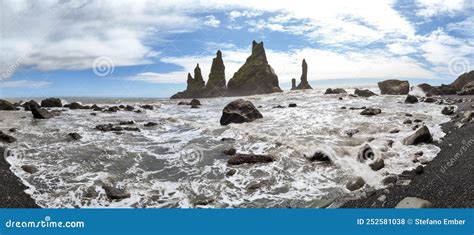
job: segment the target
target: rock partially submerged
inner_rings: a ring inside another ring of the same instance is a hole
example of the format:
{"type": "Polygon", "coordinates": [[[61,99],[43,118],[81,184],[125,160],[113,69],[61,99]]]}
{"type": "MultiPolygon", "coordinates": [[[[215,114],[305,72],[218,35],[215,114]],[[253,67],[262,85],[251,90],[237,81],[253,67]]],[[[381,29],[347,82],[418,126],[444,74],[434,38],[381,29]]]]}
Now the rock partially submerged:
{"type": "Polygon", "coordinates": [[[235,154],[226,162],[230,165],[252,164],[261,163],[266,163],[273,162],[274,158],[272,156],[268,155],[263,155],[245,154],[235,154]]]}
{"type": "Polygon", "coordinates": [[[403,142],[406,145],[416,145],[422,143],[431,143],[432,139],[432,136],[428,128],[429,127],[423,126],[417,130],[411,135],[405,138],[403,142]]]}
{"type": "MultiPolygon", "coordinates": [[[[308,89],[312,89],[312,88],[308,82],[307,75],[308,67],[306,62],[305,59],[303,59],[302,64],[302,74],[300,80],[301,80],[298,86],[297,86],[293,88],[292,86],[292,90],[299,90],[308,89]]],[[[295,81],[294,81],[295,83],[297,82],[295,81]]]]}
{"type": "Polygon", "coordinates": [[[54,117],[54,114],[45,109],[32,105],[31,104],[30,108],[34,118],[37,119],[49,119],[54,117]]]}
{"type": "Polygon", "coordinates": [[[382,95],[386,94],[387,95],[407,95],[409,92],[410,86],[408,81],[397,80],[395,79],[389,79],[391,80],[386,80],[378,83],[378,86],[380,90],[382,95]]]}
{"type": "Polygon", "coordinates": [[[220,125],[227,125],[231,123],[239,123],[250,122],[263,117],[263,116],[251,102],[242,99],[238,99],[233,101],[225,106],[220,120],[220,125]]]}
{"type": "Polygon", "coordinates": [[[243,66],[239,69],[229,81],[227,85],[229,95],[234,96],[262,94],[267,94],[277,92],[281,92],[279,85],[278,77],[275,73],[272,67],[268,63],[264,47],[263,42],[259,43],[252,41],[252,54],[247,59],[243,66]]]}
{"type": "Polygon", "coordinates": [[[415,96],[409,94],[405,100],[405,103],[408,103],[413,104],[418,102],[418,98],[415,96]]]}
{"type": "Polygon", "coordinates": [[[313,155],[309,156],[305,156],[305,158],[312,162],[316,161],[325,162],[329,162],[331,161],[329,156],[323,152],[319,151],[316,151],[313,155]]]}
{"type": "Polygon", "coordinates": [[[360,97],[368,97],[375,96],[378,95],[373,92],[367,89],[355,89],[354,94],[360,97]]]}
{"type": "Polygon", "coordinates": [[[49,99],[42,100],[41,103],[41,107],[62,107],[62,103],[60,99],[58,98],[47,98],[49,99]]]}
{"type": "Polygon", "coordinates": [[[71,133],[69,133],[68,136],[74,140],[78,140],[82,139],[82,136],[79,134],[75,132],[71,133]]]}
{"type": "Polygon", "coordinates": [[[0,142],[11,143],[12,143],[16,141],[16,137],[15,139],[14,137],[2,132],[1,130],[0,132],[0,142]]]}
{"type": "Polygon", "coordinates": [[[381,113],[382,112],[381,109],[375,108],[366,108],[360,113],[361,115],[372,116],[377,115],[381,113]]]}
{"type": "Polygon", "coordinates": [[[455,108],[454,106],[446,106],[442,109],[441,113],[444,115],[450,115],[454,114],[455,108]]]}
{"type": "Polygon", "coordinates": [[[119,188],[105,185],[101,187],[103,188],[106,194],[106,195],[109,199],[110,200],[121,200],[127,198],[128,198],[132,195],[124,189],[119,188]]]}
{"type": "Polygon", "coordinates": [[[353,191],[357,190],[361,188],[365,185],[365,182],[363,178],[359,176],[353,178],[346,184],[346,188],[351,191],[353,191]]]}
{"type": "Polygon", "coordinates": [[[347,92],[342,88],[337,88],[333,89],[330,88],[326,89],[326,90],[324,94],[346,94],[347,92]]]}

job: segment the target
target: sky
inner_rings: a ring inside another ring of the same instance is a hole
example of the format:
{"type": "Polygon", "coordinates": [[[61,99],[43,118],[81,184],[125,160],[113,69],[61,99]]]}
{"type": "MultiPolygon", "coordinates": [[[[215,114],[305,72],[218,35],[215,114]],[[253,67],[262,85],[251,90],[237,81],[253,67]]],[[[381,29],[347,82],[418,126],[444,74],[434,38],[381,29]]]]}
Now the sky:
{"type": "Polygon", "coordinates": [[[459,75],[474,69],[474,0],[357,0],[305,1],[227,0],[178,1],[166,0],[145,1],[135,0],[114,1],[86,0],[66,1],[41,0],[37,1],[19,0],[0,0],[1,21],[0,68],[0,97],[82,97],[86,96],[109,97],[168,97],[177,92],[185,89],[187,75],[199,63],[203,73],[203,77],[207,80],[212,60],[217,50],[222,50],[227,82],[250,54],[252,40],[263,41],[266,49],[268,60],[278,76],[281,88],[289,88],[291,79],[301,77],[301,62],[304,57],[308,64],[308,79],[313,86],[363,85],[386,79],[403,79],[416,83],[427,82],[433,84],[450,83],[459,75]]]}

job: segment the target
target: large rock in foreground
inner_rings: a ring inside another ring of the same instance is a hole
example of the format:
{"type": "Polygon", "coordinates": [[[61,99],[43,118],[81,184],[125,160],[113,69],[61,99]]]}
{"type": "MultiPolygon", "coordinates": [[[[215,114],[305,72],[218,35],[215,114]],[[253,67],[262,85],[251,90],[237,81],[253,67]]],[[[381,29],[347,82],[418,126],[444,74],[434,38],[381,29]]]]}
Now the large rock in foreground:
{"type": "Polygon", "coordinates": [[[263,117],[263,116],[251,102],[242,99],[238,99],[233,101],[225,106],[223,110],[223,113],[220,120],[220,125],[227,125],[231,123],[239,123],[250,122],[263,117]]]}
{"type": "Polygon", "coordinates": [[[8,101],[1,99],[0,100],[0,110],[15,110],[15,108],[13,104],[8,101]]]}
{"type": "Polygon", "coordinates": [[[236,96],[244,95],[267,94],[277,92],[281,92],[279,85],[278,77],[275,73],[273,69],[268,63],[263,43],[257,43],[253,40],[252,45],[252,54],[247,59],[243,66],[239,69],[229,81],[227,85],[229,95],[236,96]]]}
{"type": "Polygon", "coordinates": [[[432,136],[429,130],[425,125],[417,130],[411,135],[405,138],[403,142],[406,145],[416,145],[422,143],[431,143],[432,139],[432,136]]]}
{"type": "Polygon", "coordinates": [[[390,95],[408,95],[410,86],[408,81],[404,81],[392,79],[390,80],[386,80],[378,83],[378,86],[381,91],[382,96],[383,95],[385,94],[390,95]]]}
{"type": "Polygon", "coordinates": [[[60,99],[56,98],[47,98],[49,99],[42,100],[41,103],[41,107],[62,107],[62,103],[60,99]]]}
{"type": "Polygon", "coordinates": [[[375,96],[378,95],[373,92],[367,89],[358,89],[356,88],[354,92],[354,94],[360,97],[368,97],[375,96]]]}

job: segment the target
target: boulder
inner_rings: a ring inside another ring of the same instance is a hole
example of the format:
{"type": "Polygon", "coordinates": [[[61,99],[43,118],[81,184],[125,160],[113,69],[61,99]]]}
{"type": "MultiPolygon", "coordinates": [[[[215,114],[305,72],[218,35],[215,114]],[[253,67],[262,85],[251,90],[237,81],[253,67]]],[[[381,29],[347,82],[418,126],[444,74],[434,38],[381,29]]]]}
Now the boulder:
{"type": "Polygon", "coordinates": [[[265,94],[277,92],[281,91],[279,84],[278,78],[273,69],[268,63],[263,43],[257,43],[253,40],[252,45],[252,54],[247,59],[243,66],[239,69],[229,81],[227,86],[229,95],[236,96],[244,95],[265,94]]]}
{"type": "Polygon", "coordinates": [[[239,123],[250,122],[263,117],[263,116],[251,102],[242,99],[238,99],[231,102],[224,107],[220,122],[221,125],[227,125],[231,123],[239,123]]]}
{"type": "Polygon", "coordinates": [[[123,129],[122,127],[118,126],[113,126],[113,125],[109,123],[110,124],[101,124],[96,126],[95,129],[99,130],[103,132],[114,131],[122,131],[123,129]]]}
{"type": "Polygon", "coordinates": [[[313,155],[309,156],[305,156],[305,158],[312,162],[316,161],[325,162],[329,162],[331,161],[328,155],[323,152],[319,151],[316,151],[313,155]]]}
{"type": "Polygon", "coordinates": [[[375,156],[375,154],[370,145],[366,144],[359,150],[357,157],[357,160],[362,163],[363,163],[368,160],[368,159],[373,160],[375,156]]]}
{"type": "Polygon", "coordinates": [[[372,116],[377,115],[381,113],[381,109],[375,108],[366,108],[359,114],[363,115],[372,116]]]}
{"type": "Polygon", "coordinates": [[[422,174],[424,170],[424,167],[421,165],[417,166],[414,170],[415,174],[422,174]]]}
{"type": "Polygon", "coordinates": [[[151,127],[156,126],[159,124],[155,122],[149,122],[143,125],[146,127],[151,127]]]}
{"type": "Polygon", "coordinates": [[[290,103],[288,107],[297,107],[297,104],[295,103],[290,103]]]}
{"type": "Polygon", "coordinates": [[[58,98],[47,98],[49,99],[42,100],[41,103],[41,107],[62,107],[62,103],[60,99],[58,98]]]}
{"type": "Polygon", "coordinates": [[[72,138],[74,140],[79,140],[83,137],[81,135],[75,132],[73,133],[69,133],[68,136],[72,138]]]}
{"type": "Polygon", "coordinates": [[[307,77],[307,75],[308,67],[306,62],[305,59],[303,59],[302,64],[302,75],[300,79],[301,80],[299,84],[293,89],[292,87],[292,90],[312,89],[312,88],[308,82],[307,77]]]}
{"type": "Polygon", "coordinates": [[[341,88],[337,88],[333,89],[330,88],[326,89],[326,90],[324,94],[344,94],[348,93],[343,89],[341,88]]]}
{"type": "Polygon", "coordinates": [[[408,81],[397,80],[395,79],[389,79],[391,80],[386,80],[378,83],[378,86],[380,90],[382,95],[407,95],[409,92],[410,86],[408,81]]]}
{"type": "Polygon", "coordinates": [[[351,191],[353,191],[357,190],[361,188],[365,185],[365,181],[364,180],[362,177],[358,176],[359,177],[355,177],[349,181],[346,185],[346,188],[351,191]]]}
{"type": "Polygon", "coordinates": [[[371,163],[369,165],[372,170],[377,171],[381,169],[385,166],[384,161],[383,159],[379,158],[377,159],[371,163]]]}
{"type": "Polygon", "coordinates": [[[124,189],[122,189],[115,187],[105,185],[101,187],[103,188],[106,194],[106,195],[109,199],[110,200],[121,200],[127,198],[129,198],[131,195],[124,189]]]}
{"type": "Polygon", "coordinates": [[[80,103],[74,102],[70,104],[69,105],[69,109],[74,109],[72,110],[77,109],[82,109],[83,107],[80,103]]]}
{"type": "Polygon", "coordinates": [[[225,150],[222,152],[226,155],[227,155],[231,156],[236,154],[236,150],[235,148],[231,148],[226,150],[225,150]]]}
{"type": "Polygon", "coordinates": [[[441,111],[442,114],[445,115],[450,115],[454,114],[455,108],[454,106],[445,106],[441,111]]]}
{"type": "Polygon", "coordinates": [[[405,98],[405,103],[408,103],[413,104],[418,102],[418,98],[415,96],[408,94],[406,100],[405,98]]]}
{"type": "Polygon", "coordinates": [[[375,96],[378,95],[373,92],[367,89],[355,89],[354,94],[360,97],[366,97],[375,96]]]}
{"type": "Polygon", "coordinates": [[[39,108],[40,106],[36,101],[32,100],[31,100],[27,102],[26,102],[21,106],[23,106],[25,111],[31,111],[31,106],[34,106],[39,108]]]}
{"type": "Polygon", "coordinates": [[[201,102],[200,101],[196,99],[192,99],[189,103],[189,105],[194,106],[200,106],[201,104],[201,102]]]}
{"type": "Polygon", "coordinates": [[[426,200],[414,197],[406,197],[396,205],[395,208],[429,208],[433,207],[432,203],[426,200]]]}
{"type": "Polygon", "coordinates": [[[4,133],[1,130],[0,132],[0,142],[11,143],[15,142],[16,141],[16,137],[15,139],[14,137],[4,133]]]}
{"type": "Polygon", "coordinates": [[[39,171],[38,170],[34,165],[22,165],[21,167],[23,171],[24,171],[30,174],[33,174],[39,171]]]}
{"type": "Polygon", "coordinates": [[[213,60],[210,71],[209,78],[205,87],[204,96],[205,97],[212,97],[225,96],[227,87],[226,88],[225,69],[224,63],[222,59],[222,55],[221,51],[217,51],[216,56],[213,60]]]}
{"type": "Polygon", "coordinates": [[[124,109],[124,110],[129,111],[134,111],[135,108],[134,107],[130,105],[126,105],[124,109]]]}
{"type": "Polygon", "coordinates": [[[418,129],[411,135],[405,138],[403,142],[406,145],[416,145],[422,143],[431,143],[432,139],[432,136],[428,128],[429,127],[423,126],[422,127],[418,129]]]}
{"type": "Polygon", "coordinates": [[[428,97],[424,99],[424,102],[427,103],[432,103],[436,102],[436,99],[431,97],[428,97]]]}
{"type": "Polygon", "coordinates": [[[121,121],[120,120],[119,125],[134,125],[135,123],[135,121],[131,120],[129,121],[121,121]]]}
{"type": "Polygon", "coordinates": [[[31,104],[30,108],[34,118],[37,119],[49,119],[55,116],[54,115],[54,114],[45,109],[32,105],[31,104]]]}
{"type": "Polygon", "coordinates": [[[398,180],[398,176],[394,174],[390,175],[389,175],[385,177],[382,181],[382,182],[384,185],[395,184],[398,180]]]}
{"type": "Polygon", "coordinates": [[[470,71],[461,75],[452,83],[449,85],[452,87],[458,91],[459,91],[464,88],[463,87],[469,83],[474,82],[474,70],[470,71]]]}
{"type": "Polygon", "coordinates": [[[230,165],[252,164],[261,163],[266,163],[273,162],[274,160],[273,156],[267,155],[263,155],[245,154],[235,154],[226,162],[230,165]]]}
{"type": "Polygon", "coordinates": [[[154,108],[154,106],[152,105],[141,105],[143,106],[139,106],[144,109],[153,110],[154,108]]]}
{"type": "Polygon", "coordinates": [[[9,111],[16,110],[16,109],[13,104],[8,101],[1,99],[0,100],[0,110],[7,110],[9,111]]]}

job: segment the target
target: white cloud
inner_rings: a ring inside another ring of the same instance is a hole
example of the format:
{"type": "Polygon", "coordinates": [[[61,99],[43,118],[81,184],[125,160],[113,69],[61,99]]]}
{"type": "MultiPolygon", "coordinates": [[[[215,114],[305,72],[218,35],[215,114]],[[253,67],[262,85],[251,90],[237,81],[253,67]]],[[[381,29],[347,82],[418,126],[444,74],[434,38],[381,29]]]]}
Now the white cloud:
{"type": "Polygon", "coordinates": [[[13,81],[1,81],[0,84],[0,88],[39,88],[48,86],[52,83],[45,81],[41,81],[23,80],[17,80],[13,81]]]}
{"type": "Polygon", "coordinates": [[[454,15],[466,9],[468,2],[473,0],[417,0],[416,2],[420,9],[417,13],[417,15],[425,17],[433,17],[437,15],[454,15]]]}
{"type": "Polygon", "coordinates": [[[404,55],[411,54],[417,52],[415,48],[414,47],[401,42],[396,42],[398,43],[392,43],[387,45],[388,50],[393,53],[397,55],[404,55]]]}
{"type": "Polygon", "coordinates": [[[210,16],[206,16],[204,21],[204,25],[216,28],[219,27],[221,22],[214,16],[212,15],[208,15],[210,16]]]}
{"type": "Polygon", "coordinates": [[[473,40],[474,40],[474,16],[471,16],[462,21],[448,24],[446,28],[447,28],[448,31],[452,31],[459,32],[469,37],[473,40]]]}

